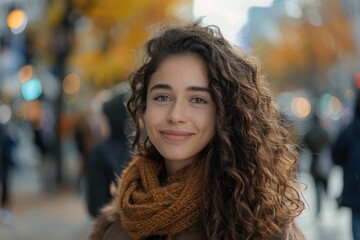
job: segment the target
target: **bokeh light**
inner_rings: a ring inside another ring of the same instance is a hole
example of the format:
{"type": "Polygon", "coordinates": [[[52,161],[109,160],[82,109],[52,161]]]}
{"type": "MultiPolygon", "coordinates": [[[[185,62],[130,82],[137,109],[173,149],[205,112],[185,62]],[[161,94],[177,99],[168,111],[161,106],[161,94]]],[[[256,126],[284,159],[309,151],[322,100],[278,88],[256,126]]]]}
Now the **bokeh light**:
{"type": "Polygon", "coordinates": [[[5,104],[1,104],[0,107],[0,123],[2,124],[6,124],[11,118],[11,114],[12,116],[11,110],[9,106],[5,104]]]}
{"type": "Polygon", "coordinates": [[[294,115],[300,118],[304,118],[308,116],[311,112],[311,104],[309,100],[307,98],[303,97],[296,97],[292,99],[291,104],[291,109],[294,115]]]}
{"type": "Polygon", "coordinates": [[[332,117],[332,118],[336,119],[340,118],[341,114],[342,106],[341,102],[337,97],[333,96],[331,96],[329,100],[328,107],[329,107],[329,111],[332,117]]]}
{"type": "Polygon", "coordinates": [[[328,93],[326,93],[322,95],[319,100],[319,104],[321,112],[326,116],[330,117],[331,119],[336,120],[340,118],[341,117],[342,105],[341,101],[336,97],[328,93]]]}
{"type": "Polygon", "coordinates": [[[354,95],[354,91],[350,89],[347,89],[344,94],[344,97],[350,99],[348,98],[352,98],[354,95]]]}
{"type": "Polygon", "coordinates": [[[79,89],[81,84],[81,81],[79,76],[75,74],[69,74],[64,78],[62,86],[63,90],[66,94],[72,94],[76,93],[79,89]]]}
{"type": "Polygon", "coordinates": [[[25,11],[19,9],[15,9],[8,14],[7,19],[7,25],[11,30],[14,34],[18,34],[22,32],[23,32],[27,25],[28,19],[27,15],[25,12],[25,11]]]}
{"type": "Polygon", "coordinates": [[[19,70],[18,77],[18,78],[21,83],[25,83],[26,81],[30,80],[33,74],[33,70],[31,66],[29,65],[27,65],[23,67],[19,70]]]}
{"type": "Polygon", "coordinates": [[[41,96],[42,92],[42,86],[40,80],[36,78],[33,78],[22,84],[22,90],[21,88],[23,98],[27,101],[31,101],[37,99],[41,96]]]}

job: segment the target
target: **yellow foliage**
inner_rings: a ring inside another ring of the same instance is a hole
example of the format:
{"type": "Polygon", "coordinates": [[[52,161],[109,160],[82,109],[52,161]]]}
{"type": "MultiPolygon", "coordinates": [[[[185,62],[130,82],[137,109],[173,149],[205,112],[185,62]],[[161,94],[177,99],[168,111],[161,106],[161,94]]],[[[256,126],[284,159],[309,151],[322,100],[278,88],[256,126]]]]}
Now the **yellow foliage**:
{"type": "Polygon", "coordinates": [[[306,21],[302,21],[300,25],[295,27],[285,24],[280,28],[282,39],[277,45],[272,45],[267,51],[264,61],[264,66],[275,79],[281,79],[286,78],[289,72],[302,72],[306,75],[316,75],[315,71],[322,72],[332,65],[338,58],[340,53],[351,53],[355,51],[355,45],[352,34],[351,25],[339,6],[337,0],[327,0],[322,9],[324,18],[323,24],[319,26],[313,25],[306,21]]]}
{"type": "Polygon", "coordinates": [[[65,13],[65,6],[62,0],[52,0],[50,1],[49,2],[49,6],[46,18],[48,23],[49,27],[53,27],[59,25],[59,24],[63,17],[65,13]]]}
{"type": "Polygon", "coordinates": [[[69,65],[81,70],[82,75],[100,85],[107,86],[118,82],[128,78],[131,69],[134,65],[135,56],[140,53],[143,45],[151,33],[147,31],[148,26],[152,25],[164,20],[173,17],[168,15],[168,10],[171,5],[179,2],[181,0],[124,0],[120,1],[110,0],[100,0],[92,1],[91,7],[87,6],[82,0],[74,0],[79,7],[83,7],[86,15],[93,22],[91,33],[88,32],[76,37],[74,49],[75,50],[71,56],[69,65]],[[100,39],[104,46],[103,50],[95,47],[91,50],[86,51],[76,51],[76,49],[81,49],[87,42],[89,43],[94,37],[100,39]],[[95,51],[95,53],[90,53],[87,51],[95,51]]]}

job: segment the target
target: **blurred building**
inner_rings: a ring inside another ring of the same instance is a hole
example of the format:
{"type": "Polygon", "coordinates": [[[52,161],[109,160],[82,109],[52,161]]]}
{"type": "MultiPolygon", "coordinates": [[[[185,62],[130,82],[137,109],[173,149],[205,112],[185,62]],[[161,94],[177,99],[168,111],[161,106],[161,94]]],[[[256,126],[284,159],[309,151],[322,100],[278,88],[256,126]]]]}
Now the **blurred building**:
{"type": "Polygon", "coordinates": [[[242,39],[247,38],[251,41],[260,40],[267,41],[275,43],[275,42],[279,41],[280,36],[279,25],[279,19],[286,14],[285,9],[286,2],[283,0],[275,0],[270,7],[251,7],[248,12],[248,19],[246,25],[239,31],[238,38],[241,46],[242,44],[242,39]]]}
{"type": "MultiPolygon", "coordinates": [[[[350,17],[352,23],[354,28],[354,34],[356,44],[357,42],[358,50],[359,53],[360,49],[360,13],[359,15],[360,9],[360,2],[357,0],[341,0],[344,7],[345,8],[348,15],[346,16],[350,17]]],[[[358,57],[357,62],[357,66],[360,66],[359,62],[360,60],[358,57]]]]}

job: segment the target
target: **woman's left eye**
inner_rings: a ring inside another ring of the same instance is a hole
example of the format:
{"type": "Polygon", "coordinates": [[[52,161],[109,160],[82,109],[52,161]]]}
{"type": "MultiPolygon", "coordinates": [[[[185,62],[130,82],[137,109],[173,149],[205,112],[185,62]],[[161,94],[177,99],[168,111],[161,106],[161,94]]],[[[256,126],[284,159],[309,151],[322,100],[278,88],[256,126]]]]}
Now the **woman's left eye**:
{"type": "Polygon", "coordinates": [[[207,101],[201,98],[195,98],[191,99],[192,104],[193,103],[200,104],[206,104],[207,102],[207,101]]]}

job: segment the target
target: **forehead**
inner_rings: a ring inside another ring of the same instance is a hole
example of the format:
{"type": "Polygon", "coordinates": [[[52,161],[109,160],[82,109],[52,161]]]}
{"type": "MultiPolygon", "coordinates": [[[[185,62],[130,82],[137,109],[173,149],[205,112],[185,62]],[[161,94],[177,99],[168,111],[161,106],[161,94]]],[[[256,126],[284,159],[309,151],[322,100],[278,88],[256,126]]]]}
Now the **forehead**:
{"type": "Polygon", "coordinates": [[[154,84],[161,83],[183,85],[195,85],[208,86],[208,80],[207,71],[204,60],[199,56],[195,54],[182,54],[180,55],[172,55],[167,57],[161,62],[156,70],[150,78],[149,86],[154,84]]]}

